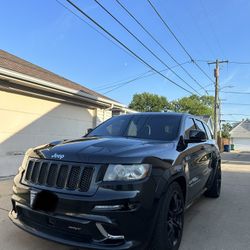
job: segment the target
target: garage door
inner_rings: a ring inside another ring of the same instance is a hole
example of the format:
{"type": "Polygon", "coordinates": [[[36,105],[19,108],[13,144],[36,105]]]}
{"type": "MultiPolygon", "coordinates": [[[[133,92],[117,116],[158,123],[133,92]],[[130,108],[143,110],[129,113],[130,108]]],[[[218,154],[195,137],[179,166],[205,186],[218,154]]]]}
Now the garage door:
{"type": "Polygon", "coordinates": [[[235,149],[237,150],[246,151],[250,151],[250,139],[244,138],[233,138],[232,144],[233,143],[235,145],[235,149]]]}
{"type": "Polygon", "coordinates": [[[0,91],[0,115],[1,119],[0,126],[0,149],[1,165],[7,158],[7,165],[12,164],[9,161],[9,157],[23,152],[32,147],[60,139],[77,138],[85,134],[88,128],[93,127],[93,119],[94,111],[80,107],[68,104],[64,104],[57,102],[11,93],[0,91]]]}

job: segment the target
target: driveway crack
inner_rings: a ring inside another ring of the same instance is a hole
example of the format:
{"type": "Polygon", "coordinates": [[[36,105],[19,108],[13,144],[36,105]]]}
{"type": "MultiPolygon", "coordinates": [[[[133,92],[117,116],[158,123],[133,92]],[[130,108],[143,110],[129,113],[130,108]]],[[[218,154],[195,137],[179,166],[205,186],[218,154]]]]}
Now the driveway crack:
{"type": "Polygon", "coordinates": [[[0,210],[8,212],[10,211],[4,208],[1,208],[0,206],[0,210]]]}

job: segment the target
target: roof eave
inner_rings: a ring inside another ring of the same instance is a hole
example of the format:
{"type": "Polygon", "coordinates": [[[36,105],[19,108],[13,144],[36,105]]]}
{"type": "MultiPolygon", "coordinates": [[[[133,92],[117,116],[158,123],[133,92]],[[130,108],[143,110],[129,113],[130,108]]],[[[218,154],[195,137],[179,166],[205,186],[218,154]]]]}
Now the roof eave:
{"type": "Polygon", "coordinates": [[[106,108],[113,107],[122,108],[126,108],[126,105],[107,99],[88,94],[81,91],[74,90],[70,88],[62,86],[58,84],[39,79],[39,78],[32,77],[15,71],[10,70],[0,67],[0,78],[2,79],[9,80],[13,79],[23,85],[31,87],[35,89],[40,89],[45,90],[49,92],[60,94],[64,96],[66,95],[70,95],[72,97],[76,97],[77,99],[82,98],[80,99],[85,99],[92,102],[96,102],[97,104],[102,106],[106,108]]]}

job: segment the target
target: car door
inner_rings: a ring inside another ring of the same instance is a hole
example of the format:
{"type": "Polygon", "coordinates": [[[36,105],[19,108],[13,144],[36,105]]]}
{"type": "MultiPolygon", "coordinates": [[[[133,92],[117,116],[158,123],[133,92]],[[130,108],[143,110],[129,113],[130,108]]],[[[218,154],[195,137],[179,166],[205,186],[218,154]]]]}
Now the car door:
{"type": "MultiPolygon", "coordinates": [[[[202,142],[200,143],[188,143],[186,148],[183,153],[184,159],[186,163],[187,168],[186,173],[187,171],[188,189],[188,200],[191,200],[197,196],[203,190],[204,186],[204,179],[205,171],[208,167],[209,162],[207,148],[205,145],[206,144],[202,142]]],[[[195,129],[199,129],[203,131],[204,131],[204,127],[200,123],[196,124],[195,119],[191,117],[187,117],[185,121],[184,128],[184,139],[189,139],[189,134],[190,130],[195,129]]]]}
{"type": "Polygon", "coordinates": [[[218,153],[218,149],[216,147],[215,141],[214,141],[212,132],[211,131],[211,130],[207,124],[203,122],[203,125],[205,129],[207,134],[207,138],[208,138],[206,142],[207,151],[210,153],[209,158],[210,156],[207,172],[208,172],[208,176],[206,175],[205,174],[204,179],[205,185],[206,185],[211,172],[216,165],[215,162],[217,161],[218,153]]]}
{"type": "Polygon", "coordinates": [[[211,139],[210,141],[210,137],[208,134],[206,128],[205,130],[205,125],[203,121],[196,119],[195,120],[196,128],[199,130],[203,131],[206,134],[207,140],[204,142],[199,143],[201,152],[200,153],[200,158],[196,160],[198,160],[197,165],[199,169],[199,173],[200,183],[199,187],[200,189],[201,190],[205,188],[206,184],[211,172],[212,155],[214,143],[213,144],[211,139]]]}

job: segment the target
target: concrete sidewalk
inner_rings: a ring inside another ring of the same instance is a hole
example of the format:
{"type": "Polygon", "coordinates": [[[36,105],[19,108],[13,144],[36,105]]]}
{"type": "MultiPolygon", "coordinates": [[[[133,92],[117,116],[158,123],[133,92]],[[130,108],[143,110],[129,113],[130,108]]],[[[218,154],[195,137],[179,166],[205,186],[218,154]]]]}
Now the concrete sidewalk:
{"type": "Polygon", "coordinates": [[[11,176],[15,175],[17,173],[18,169],[20,166],[24,157],[24,155],[8,155],[2,156],[1,154],[0,159],[0,179],[4,179],[11,176]]]}
{"type": "Polygon", "coordinates": [[[182,242],[180,250],[243,250],[250,249],[250,194],[250,165],[245,165],[233,164],[223,164],[222,187],[221,197],[218,199],[211,199],[203,197],[199,200],[191,207],[188,210],[185,215],[185,224],[182,242]]]}
{"type": "MultiPolygon", "coordinates": [[[[250,174],[250,165],[242,164],[232,164],[236,156],[232,154],[225,157],[223,154],[223,159],[227,158],[228,164],[223,164],[222,168],[223,172],[222,192],[220,199],[212,199],[203,197],[190,207],[185,214],[185,222],[182,242],[180,250],[243,250],[250,249],[250,174]]],[[[10,198],[12,190],[12,180],[0,181],[0,250],[34,250],[73,250],[74,248],[61,245],[35,237],[19,229],[10,222],[7,216],[10,208],[10,198]]],[[[242,153],[236,158],[240,161],[245,160],[250,162],[250,153],[242,153]]]]}
{"type": "Polygon", "coordinates": [[[230,152],[224,152],[221,154],[222,158],[222,163],[227,164],[237,164],[250,165],[250,150],[249,152],[243,151],[232,151],[230,152]]]}

